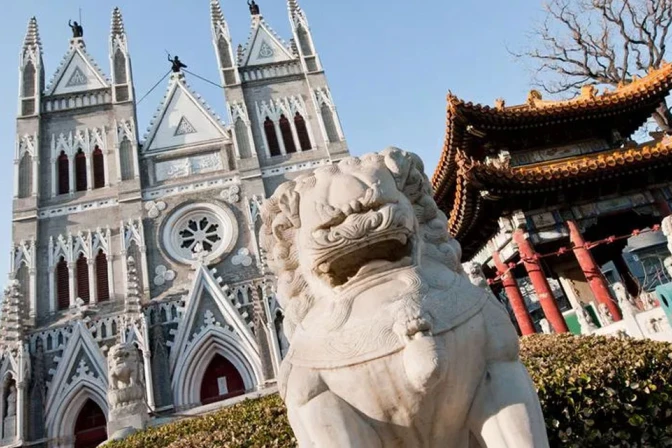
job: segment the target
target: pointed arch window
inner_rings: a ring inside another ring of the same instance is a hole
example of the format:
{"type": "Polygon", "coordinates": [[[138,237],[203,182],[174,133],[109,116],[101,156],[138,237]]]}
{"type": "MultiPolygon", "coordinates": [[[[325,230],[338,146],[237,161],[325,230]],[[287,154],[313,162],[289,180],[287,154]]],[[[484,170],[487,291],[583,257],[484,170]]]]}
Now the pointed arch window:
{"type": "Polygon", "coordinates": [[[19,165],[19,185],[18,198],[29,198],[32,194],[33,174],[32,157],[29,152],[24,152],[24,153],[20,160],[19,165]]]}
{"type": "Polygon", "coordinates": [[[31,97],[35,96],[36,90],[36,75],[35,77],[36,72],[35,68],[32,62],[28,62],[23,70],[23,97],[31,97]]]}
{"type": "Polygon", "coordinates": [[[84,254],[80,253],[76,263],[77,297],[81,298],[87,305],[90,301],[89,274],[88,269],[88,261],[84,254]]]}
{"type": "Polygon", "coordinates": [[[69,161],[67,156],[64,151],[62,151],[57,160],[58,180],[58,194],[65,194],[69,193],[69,161]]]}
{"type": "Polygon", "coordinates": [[[120,144],[119,149],[120,164],[121,178],[122,181],[134,179],[134,169],[132,147],[131,143],[126,136],[120,144]]]}
{"type": "Polygon", "coordinates": [[[297,112],[294,118],[295,127],[297,132],[300,145],[302,151],[310,150],[312,147],[306,124],[305,120],[299,112],[297,112]]]}
{"type": "Polygon", "coordinates": [[[85,191],[87,188],[87,177],[86,156],[80,147],[75,156],[75,177],[76,191],[85,191]]]}
{"type": "Polygon", "coordinates": [[[102,150],[96,146],[93,152],[93,183],[94,183],[93,187],[94,189],[103,188],[105,185],[105,177],[104,158],[102,150]]]}
{"type": "Polygon", "coordinates": [[[69,308],[70,302],[69,277],[69,271],[67,263],[64,257],[61,257],[56,266],[56,282],[57,300],[58,310],[64,310],[69,308]]]}
{"type": "Polygon", "coordinates": [[[334,119],[334,115],[332,109],[326,104],[321,105],[321,113],[325,129],[328,142],[334,143],[340,141],[339,135],[334,119]]]}
{"type": "Polygon", "coordinates": [[[95,259],[96,284],[97,300],[99,302],[109,301],[110,296],[109,289],[108,266],[107,256],[102,249],[100,249],[95,259]]]}
{"type": "Polygon", "coordinates": [[[275,124],[268,116],[264,123],[264,130],[269,148],[268,148],[271,156],[277,156],[281,154],[278,137],[276,133],[275,124]]]}
{"type": "Polygon", "coordinates": [[[296,146],[294,141],[290,122],[283,113],[279,121],[280,128],[286,152],[287,153],[296,153],[296,146]]]}

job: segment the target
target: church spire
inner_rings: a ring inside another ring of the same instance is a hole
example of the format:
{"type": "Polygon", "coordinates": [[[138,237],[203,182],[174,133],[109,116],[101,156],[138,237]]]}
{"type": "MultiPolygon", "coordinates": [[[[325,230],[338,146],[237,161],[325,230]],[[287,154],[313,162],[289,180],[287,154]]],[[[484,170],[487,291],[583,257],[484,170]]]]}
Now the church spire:
{"type": "Polygon", "coordinates": [[[298,47],[300,55],[304,62],[307,72],[313,72],[321,70],[321,64],[316,52],[307,18],[304,12],[301,8],[297,0],[287,0],[289,17],[295,41],[298,47]]]}
{"type": "Polygon", "coordinates": [[[20,57],[20,103],[19,110],[20,116],[30,116],[39,113],[39,106],[40,96],[44,88],[44,71],[42,59],[42,47],[36,18],[32,17],[29,22],[20,57]]]}
{"type": "Polygon", "coordinates": [[[37,21],[34,15],[29,21],[29,22],[23,46],[23,55],[25,56],[26,50],[32,50],[37,49],[41,52],[41,43],[37,21]]]}
{"type": "Polygon", "coordinates": [[[119,36],[125,40],[125,31],[123,22],[123,18],[119,7],[115,7],[112,12],[111,35],[114,36],[119,36]]]}
{"type": "Polygon", "coordinates": [[[240,80],[237,67],[237,61],[234,55],[231,37],[228,25],[223,14],[219,0],[211,0],[210,4],[212,33],[213,37],[213,43],[217,55],[221,78],[224,85],[227,86],[239,84],[240,80]]]}
{"type": "Polygon", "coordinates": [[[131,67],[126,34],[121,11],[118,7],[114,7],[112,14],[110,37],[110,55],[112,79],[114,99],[115,102],[124,102],[132,100],[134,91],[133,87],[131,67]]]}

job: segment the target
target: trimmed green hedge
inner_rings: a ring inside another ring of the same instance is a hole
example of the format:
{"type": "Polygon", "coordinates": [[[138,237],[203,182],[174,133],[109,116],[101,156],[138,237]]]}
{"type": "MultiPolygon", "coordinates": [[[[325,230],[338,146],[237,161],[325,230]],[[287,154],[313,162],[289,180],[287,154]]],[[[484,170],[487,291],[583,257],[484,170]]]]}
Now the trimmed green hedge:
{"type": "Polygon", "coordinates": [[[549,335],[524,338],[522,345],[522,357],[535,382],[544,412],[551,446],[584,447],[672,447],[672,345],[653,341],[596,337],[580,337],[569,335],[549,335]]]}
{"type": "MultiPolygon", "coordinates": [[[[578,337],[570,335],[539,335],[523,338],[522,343],[522,357],[530,372],[537,387],[544,411],[551,447],[672,447],[672,345],[647,341],[598,337],[578,337]]],[[[295,447],[296,442],[288,423],[284,406],[277,394],[254,401],[247,401],[205,416],[150,429],[108,446],[114,448],[170,447],[174,448],[295,447]]]]}

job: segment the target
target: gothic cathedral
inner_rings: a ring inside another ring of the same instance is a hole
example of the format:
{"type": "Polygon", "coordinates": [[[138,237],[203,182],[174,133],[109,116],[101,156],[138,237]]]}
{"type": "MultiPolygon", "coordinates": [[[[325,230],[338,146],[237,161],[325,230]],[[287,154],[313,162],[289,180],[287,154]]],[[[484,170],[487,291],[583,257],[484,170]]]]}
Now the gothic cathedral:
{"type": "Polygon", "coordinates": [[[293,36],[286,45],[261,16],[258,5],[251,3],[252,31],[246,44],[234,47],[218,0],[210,0],[212,37],[228,112],[228,123],[222,122],[188,84],[190,74],[175,60],[162,100],[145,136],[139,138],[130,48],[119,8],[113,10],[109,43],[110,78],[87,51],[82,29],[75,23],[68,50],[50,83],[45,83],[41,43],[35,18],[30,20],[20,59],[20,92],[14,165],[13,233],[10,286],[6,289],[0,325],[0,446],[93,447],[107,438],[107,351],[118,342],[134,343],[140,350],[147,408],[151,416],[167,416],[273,386],[287,345],[282,329],[282,311],[277,307],[273,277],[267,273],[257,239],[260,205],[281,182],[349,155],[332,95],[305,15],[295,0],[287,0],[293,36]]]}

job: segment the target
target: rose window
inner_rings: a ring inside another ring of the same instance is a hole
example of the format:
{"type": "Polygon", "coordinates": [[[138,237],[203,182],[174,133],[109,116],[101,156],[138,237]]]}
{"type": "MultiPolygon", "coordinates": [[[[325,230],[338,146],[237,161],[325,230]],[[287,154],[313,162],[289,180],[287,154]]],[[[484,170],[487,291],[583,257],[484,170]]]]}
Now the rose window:
{"type": "Polygon", "coordinates": [[[199,220],[193,219],[189,220],[185,228],[178,232],[182,239],[181,247],[189,250],[193,253],[202,250],[207,252],[211,252],[213,248],[221,239],[218,229],[220,225],[211,221],[208,217],[204,217],[199,220]]]}
{"type": "Polygon", "coordinates": [[[163,226],[163,245],[170,256],[178,262],[191,263],[197,258],[204,258],[206,262],[214,262],[234,247],[237,237],[237,227],[234,215],[226,208],[206,203],[202,204],[191,204],[175,211],[167,220],[163,226]]]}

